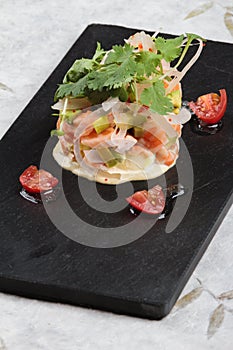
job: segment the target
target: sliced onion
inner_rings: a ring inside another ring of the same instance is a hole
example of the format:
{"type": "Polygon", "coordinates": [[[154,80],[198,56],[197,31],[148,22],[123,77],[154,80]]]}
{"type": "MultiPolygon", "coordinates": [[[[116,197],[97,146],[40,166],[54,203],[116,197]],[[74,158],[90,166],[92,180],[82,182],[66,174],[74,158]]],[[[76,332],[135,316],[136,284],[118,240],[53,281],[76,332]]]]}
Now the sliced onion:
{"type": "Polygon", "coordinates": [[[131,135],[127,135],[124,139],[122,139],[121,143],[117,146],[116,151],[122,154],[123,154],[131,149],[137,142],[137,140],[133,137],[131,135]]]}
{"type": "Polygon", "coordinates": [[[190,120],[191,118],[191,114],[189,110],[185,108],[181,108],[180,112],[177,114],[169,114],[165,116],[168,122],[172,124],[184,124],[190,120]]]}
{"type": "Polygon", "coordinates": [[[150,50],[156,51],[154,42],[150,35],[147,34],[143,31],[135,33],[126,40],[125,41],[135,48],[139,48],[139,50],[147,51],[150,50]]]}
{"type": "Polygon", "coordinates": [[[161,62],[163,70],[163,72],[170,71],[168,70],[172,67],[170,67],[170,62],[168,62],[163,59],[162,58],[161,62]]]}
{"type": "Polygon", "coordinates": [[[110,97],[110,98],[103,102],[102,105],[103,110],[106,112],[112,108],[115,104],[119,102],[119,100],[116,96],[115,98],[110,97]]]}
{"type": "Polygon", "coordinates": [[[121,102],[117,102],[119,103],[113,105],[112,110],[113,115],[116,125],[119,124],[126,124],[128,120],[126,119],[127,115],[126,113],[129,112],[129,109],[126,103],[121,102]]]}
{"type": "Polygon", "coordinates": [[[68,143],[64,136],[59,136],[59,139],[63,152],[66,156],[68,155],[70,151],[71,143],[68,143]]]}
{"type": "Polygon", "coordinates": [[[199,57],[202,51],[203,47],[203,43],[201,39],[196,39],[199,41],[199,45],[198,49],[195,54],[192,58],[178,75],[176,72],[176,76],[171,82],[168,86],[166,90],[166,92],[167,94],[173,90],[173,89],[180,81],[191,67],[197,60],[199,57]]]}
{"type": "Polygon", "coordinates": [[[116,146],[119,142],[119,141],[125,138],[127,133],[127,128],[115,128],[115,130],[113,134],[111,136],[111,141],[116,143],[116,146]]]}
{"type": "Polygon", "coordinates": [[[137,140],[133,137],[129,135],[127,135],[127,131],[128,117],[127,113],[131,112],[132,113],[129,109],[127,104],[123,103],[118,101],[118,102],[112,104],[112,112],[116,126],[113,133],[112,132],[111,139],[106,143],[111,147],[116,147],[116,151],[123,154],[124,153],[133,147],[137,142],[137,140]]]}
{"type": "Polygon", "coordinates": [[[151,166],[154,162],[155,160],[155,156],[152,152],[141,145],[139,144],[135,145],[134,145],[131,150],[128,151],[126,155],[126,159],[132,162],[135,167],[139,169],[144,169],[151,166]]]}
{"type": "Polygon", "coordinates": [[[116,128],[115,129],[111,136],[111,140],[108,142],[107,142],[109,146],[114,147],[116,147],[116,151],[122,154],[131,149],[137,142],[137,140],[133,137],[131,135],[127,135],[127,128],[119,128],[121,129],[116,128]]]}
{"type": "MultiPolygon", "coordinates": [[[[172,127],[165,117],[157,113],[153,113],[155,112],[151,113],[151,117],[157,127],[164,130],[169,138],[174,138],[178,136],[176,132],[172,127]]],[[[145,129],[148,131],[151,131],[147,129],[145,129]]]]}
{"type": "MultiPolygon", "coordinates": [[[[83,109],[88,107],[92,105],[91,104],[87,97],[83,98],[68,98],[68,102],[67,103],[66,109],[83,109]]],[[[65,102],[65,101],[67,98],[63,98],[53,105],[51,108],[55,110],[63,110],[65,102]]]]}
{"type": "Polygon", "coordinates": [[[85,158],[86,158],[88,162],[93,163],[103,164],[103,161],[96,150],[92,149],[93,150],[84,150],[85,158]]]}

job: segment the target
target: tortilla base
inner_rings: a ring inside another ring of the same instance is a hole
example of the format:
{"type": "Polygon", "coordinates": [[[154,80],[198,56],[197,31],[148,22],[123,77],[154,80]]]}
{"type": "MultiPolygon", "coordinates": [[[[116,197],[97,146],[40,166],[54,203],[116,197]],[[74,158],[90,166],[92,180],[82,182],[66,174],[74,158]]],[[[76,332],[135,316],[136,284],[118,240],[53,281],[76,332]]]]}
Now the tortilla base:
{"type": "Polygon", "coordinates": [[[155,178],[160,176],[170,169],[170,168],[176,164],[176,160],[169,166],[163,165],[159,165],[155,163],[154,165],[145,170],[132,170],[122,171],[122,169],[117,168],[117,166],[109,169],[109,171],[98,170],[93,174],[88,173],[87,170],[81,167],[80,164],[73,160],[68,156],[64,154],[59,140],[53,151],[53,156],[57,163],[63,168],[72,172],[76,175],[87,178],[88,180],[106,184],[114,185],[122,183],[129,181],[134,181],[147,180],[155,178]]]}

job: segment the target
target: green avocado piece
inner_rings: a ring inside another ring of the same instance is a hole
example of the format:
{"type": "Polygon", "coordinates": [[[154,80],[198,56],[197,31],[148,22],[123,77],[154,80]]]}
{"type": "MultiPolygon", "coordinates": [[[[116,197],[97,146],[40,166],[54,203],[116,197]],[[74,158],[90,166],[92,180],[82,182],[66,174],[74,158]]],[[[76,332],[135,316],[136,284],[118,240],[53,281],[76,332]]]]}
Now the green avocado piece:
{"type": "Polygon", "coordinates": [[[137,138],[142,137],[144,132],[143,128],[136,126],[134,128],[134,137],[137,138]]]}
{"type": "Polygon", "coordinates": [[[110,126],[109,119],[108,121],[108,116],[106,115],[104,115],[102,116],[96,120],[95,121],[93,124],[93,126],[97,134],[99,134],[110,126]]]}
{"type": "Polygon", "coordinates": [[[128,111],[125,115],[125,119],[124,122],[118,124],[121,125],[123,125],[128,128],[126,129],[131,129],[133,127],[138,127],[142,125],[142,124],[146,122],[147,118],[147,117],[141,114],[139,114],[133,115],[132,113],[128,113],[128,111]]]}
{"type": "Polygon", "coordinates": [[[168,94],[168,95],[170,98],[173,104],[174,108],[174,109],[179,108],[181,108],[182,101],[181,96],[181,91],[179,90],[175,90],[168,94]]]}
{"type": "Polygon", "coordinates": [[[80,148],[81,152],[83,150],[89,150],[92,148],[88,146],[81,143],[80,144],[80,148]]]}
{"type": "Polygon", "coordinates": [[[136,114],[138,115],[132,116],[132,124],[134,127],[138,127],[140,125],[144,124],[146,122],[147,118],[147,117],[141,114],[136,114]]]}
{"type": "Polygon", "coordinates": [[[114,166],[118,163],[122,161],[122,159],[119,153],[112,149],[106,148],[98,148],[96,149],[100,157],[106,165],[109,168],[114,166]]]}

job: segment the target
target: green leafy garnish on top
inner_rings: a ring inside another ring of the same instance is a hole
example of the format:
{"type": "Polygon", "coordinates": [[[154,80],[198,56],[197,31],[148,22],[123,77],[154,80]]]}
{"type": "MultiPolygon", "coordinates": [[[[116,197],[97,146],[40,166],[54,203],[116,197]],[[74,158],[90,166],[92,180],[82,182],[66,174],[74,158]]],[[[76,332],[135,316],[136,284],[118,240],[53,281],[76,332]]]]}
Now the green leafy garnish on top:
{"type": "Polygon", "coordinates": [[[143,43],[139,43],[135,47],[129,39],[124,45],[114,45],[110,51],[105,51],[98,41],[96,50],[92,58],[82,58],[75,61],[64,77],[63,83],[59,85],[55,95],[55,101],[66,97],[73,98],[78,98],[87,97],[91,104],[101,103],[111,96],[118,97],[121,101],[137,102],[146,105],[159,114],[166,114],[172,111],[174,107],[170,96],[167,91],[167,87],[176,76],[175,72],[186,54],[189,47],[193,40],[202,40],[199,36],[192,34],[182,35],[178,37],[170,39],[165,39],[161,37],[153,38],[143,32],[141,34],[144,40],[149,40],[152,46],[144,50],[143,43]],[[176,60],[176,65],[172,68],[171,63],[176,60]]]}
{"type": "Polygon", "coordinates": [[[169,98],[165,96],[165,91],[164,86],[162,81],[155,81],[149,88],[145,88],[142,92],[141,97],[141,103],[149,107],[153,110],[156,110],[159,114],[164,115],[165,115],[173,110],[173,106],[172,102],[169,98]]]}
{"type": "Polygon", "coordinates": [[[159,37],[156,39],[155,40],[155,44],[157,49],[160,53],[164,59],[165,61],[170,62],[179,57],[181,53],[182,49],[181,46],[184,39],[184,35],[182,35],[178,37],[173,39],[165,39],[161,37],[159,37]]]}

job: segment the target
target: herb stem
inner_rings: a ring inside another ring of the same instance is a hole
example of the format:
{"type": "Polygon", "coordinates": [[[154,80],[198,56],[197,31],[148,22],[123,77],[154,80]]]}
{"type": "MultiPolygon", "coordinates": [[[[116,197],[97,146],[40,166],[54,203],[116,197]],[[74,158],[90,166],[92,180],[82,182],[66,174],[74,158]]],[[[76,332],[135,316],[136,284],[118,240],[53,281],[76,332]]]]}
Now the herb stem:
{"type": "Polygon", "coordinates": [[[133,82],[133,86],[135,98],[135,99],[138,104],[138,94],[137,87],[135,79],[133,82]]]}
{"type": "Polygon", "coordinates": [[[178,61],[177,63],[174,67],[174,69],[177,69],[179,65],[180,65],[184,58],[193,39],[191,38],[190,37],[187,41],[187,42],[178,61]]]}

